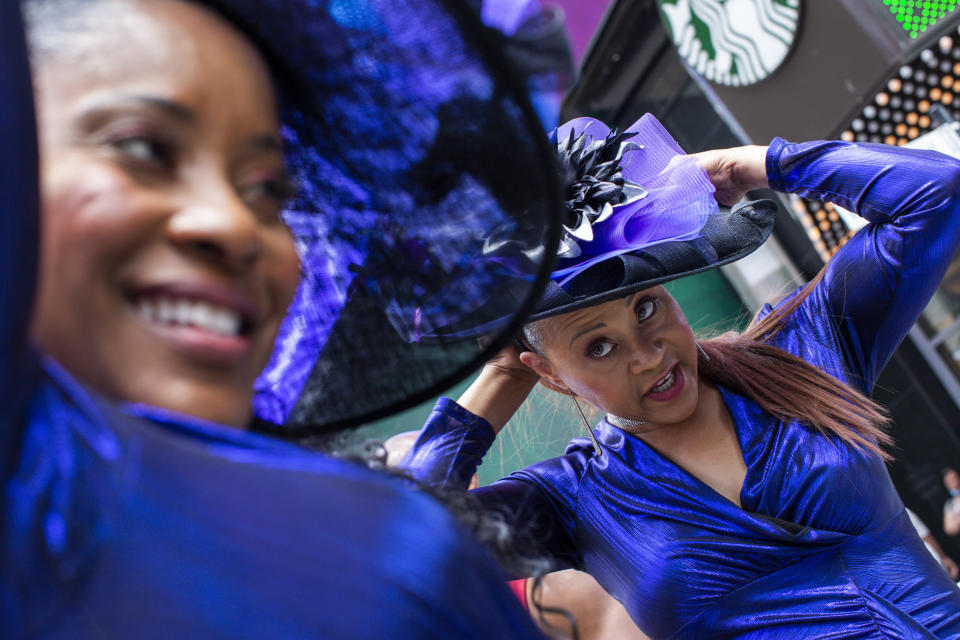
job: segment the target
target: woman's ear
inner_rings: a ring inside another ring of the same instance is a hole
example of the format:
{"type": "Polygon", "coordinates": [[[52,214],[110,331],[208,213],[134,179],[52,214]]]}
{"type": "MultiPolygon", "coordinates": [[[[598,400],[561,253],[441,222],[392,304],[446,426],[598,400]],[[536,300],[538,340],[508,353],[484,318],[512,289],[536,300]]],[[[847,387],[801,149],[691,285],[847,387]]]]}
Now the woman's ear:
{"type": "Polygon", "coordinates": [[[526,366],[536,372],[540,378],[540,382],[547,387],[562,394],[569,395],[571,392],[562,381],[556,375],[550,362],[542,356],[532,351],[526,351],[521,353],[519,357],[521,362],[526,366]]]}

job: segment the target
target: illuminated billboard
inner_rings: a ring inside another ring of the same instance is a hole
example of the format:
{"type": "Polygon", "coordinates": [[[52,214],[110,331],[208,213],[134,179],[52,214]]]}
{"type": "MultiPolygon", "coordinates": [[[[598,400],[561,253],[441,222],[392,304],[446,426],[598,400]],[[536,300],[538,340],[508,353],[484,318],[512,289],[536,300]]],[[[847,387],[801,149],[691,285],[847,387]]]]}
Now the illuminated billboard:
{"type": "Polygon", "coordinates": [[[957,10],[960,5],[960,0],[877,0],[883,4],[902,29],[904,34],[911,39],[915,39],[934,27],[941,20],[957,10]]]}

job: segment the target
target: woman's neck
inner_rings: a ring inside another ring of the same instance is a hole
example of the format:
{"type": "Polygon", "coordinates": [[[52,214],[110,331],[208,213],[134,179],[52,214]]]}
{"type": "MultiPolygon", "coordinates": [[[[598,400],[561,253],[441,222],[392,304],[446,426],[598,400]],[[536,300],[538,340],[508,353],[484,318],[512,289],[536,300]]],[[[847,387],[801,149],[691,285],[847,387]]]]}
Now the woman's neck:
{"type": "Polygon", "coordinates": [[[734,433],[733,419],[724,402],[722,394],[716,386],[699,375],[698,384],[699,397],[695,411],[687,418],[680,422],[667,425],[649,423],[636,429],[632,433],[666,455],[679,454],[690,450],[709,449],[711,444],[734,433]]]}
{"type": "Polygon", "coordinates": [[[736,505],[741,506],[740,497],[746,473],[746,467],[732,415],[725,405],[722,394],[716,386],[700,378],[699,383],[699,399],[695,413],[683,422],[672,424],[648,433],[637,433],[638,436],[665,456],[736,505]]]}

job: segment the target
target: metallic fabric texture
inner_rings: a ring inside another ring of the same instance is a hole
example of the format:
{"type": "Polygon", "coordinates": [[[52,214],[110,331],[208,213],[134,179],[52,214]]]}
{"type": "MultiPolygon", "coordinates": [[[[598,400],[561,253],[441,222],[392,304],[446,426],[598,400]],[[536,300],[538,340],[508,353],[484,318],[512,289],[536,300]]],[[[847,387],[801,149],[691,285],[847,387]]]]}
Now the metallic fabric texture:
{"type": "MultiPolygon", "coordinates": [[[[588,440],[573,440],[563,456],[533,465],[478,491],[486,502],[503,504],[519,526],[531,525],[535,540],[530,549],[589,572],[623,604],[642,630],[656,639],[752,638],[768,640],[846,638],[871,639],[960,638],[960,592],[929,554],[912,527],[881,459],[798,423],[779,420],[761,410],[752,400],[723,388],[747,469],[738,507],[641,440],[603,421],[594,429],[605,456],[598,458],[588,440]]],[[[858,212],[872,222],[837,253],[822,280],[772,342],[866,393],[936,287],[960,241],[960,163],[941,154],[838,142],[789,144],[777,139],[766,155],[772,188],[834,203],[858,212]]],[[[488,424],[446,400],[441,401],[405,464],[422,480],[464,486],[494,437],[488,424]]]]}

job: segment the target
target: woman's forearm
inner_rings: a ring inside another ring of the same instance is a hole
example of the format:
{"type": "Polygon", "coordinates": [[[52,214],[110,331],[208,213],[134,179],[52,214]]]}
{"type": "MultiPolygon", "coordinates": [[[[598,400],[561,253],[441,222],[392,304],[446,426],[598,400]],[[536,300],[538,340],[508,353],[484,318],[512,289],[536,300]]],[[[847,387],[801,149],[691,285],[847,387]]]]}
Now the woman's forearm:
{"type": "Polygon", "coordinates": [[[497,366],[488,364],[482,370],[479,376],[461,396],[458,400],[459,405],[475,415],[485,419],[491,426],[495,434],[501,430],[523,403],[538,381],[535,376],[508,372],[497,366]]]}
{"type": "Polygon", "coordinates": [[[456,403],[444,397],[439,400],[410,452],[400,464],[418,480],[429,485],[466,488],[495,437],[524,401],[539,379],[537,375],[520,362],[517,346],[507,346],[488,361],[477,378],[456,403]]]}

